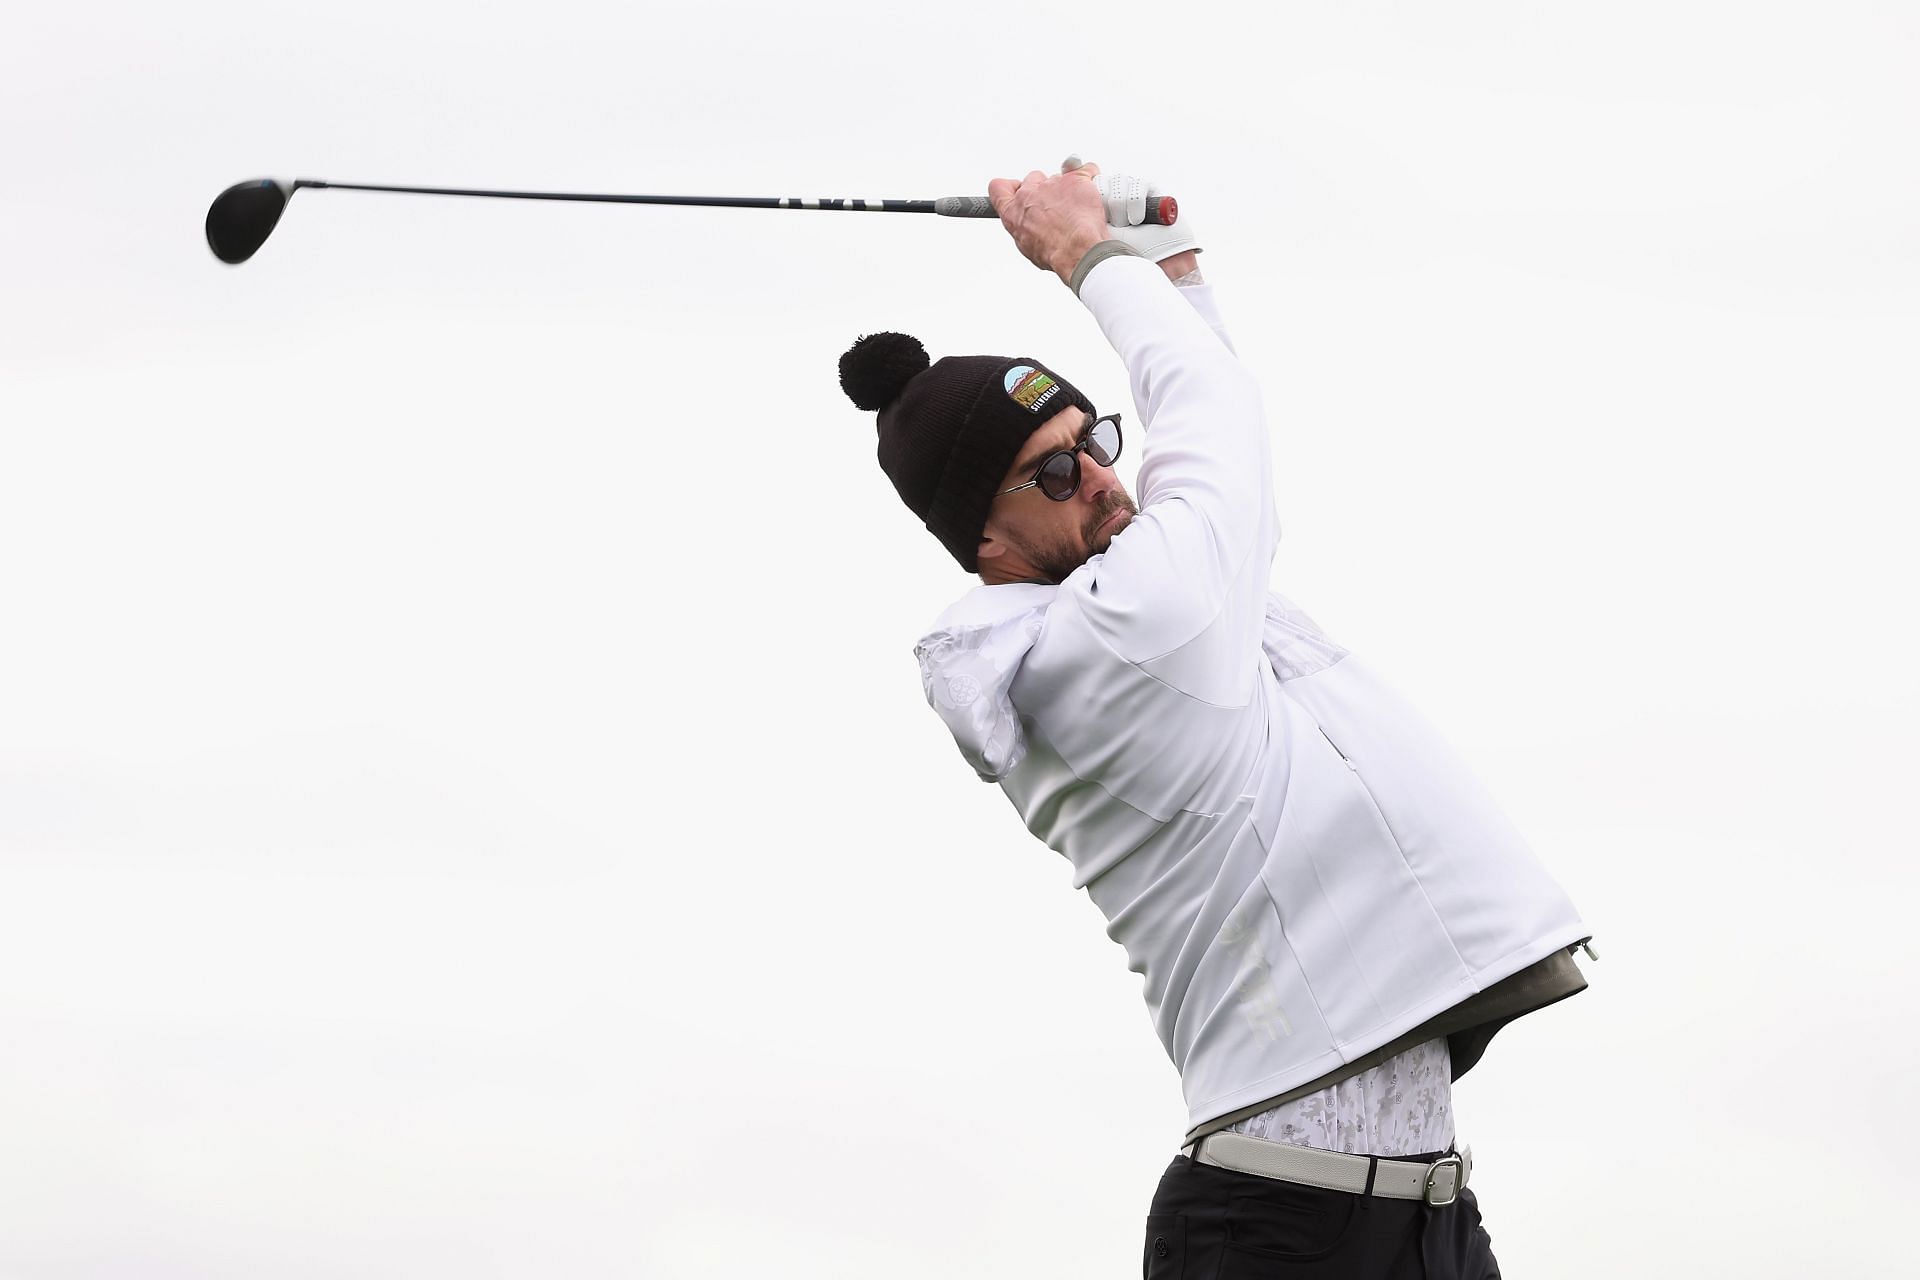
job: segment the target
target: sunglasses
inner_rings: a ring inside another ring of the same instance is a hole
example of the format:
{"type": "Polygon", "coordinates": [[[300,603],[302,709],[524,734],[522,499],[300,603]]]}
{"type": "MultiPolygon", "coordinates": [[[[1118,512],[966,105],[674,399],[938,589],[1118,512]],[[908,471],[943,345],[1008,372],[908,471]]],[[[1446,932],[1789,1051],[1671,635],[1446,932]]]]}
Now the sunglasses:
{"type": "Polygon", "coordinates": [[[1056,501],[1067,501],[1077,492],[1081,477],[1080,451],[1084,451],[1098,465],[1111,466],[1121,453],[1120,414],[1113,414],[1095,419],[1072,448],[1054,451],[1040,461],[1034,479],[1001,492],[1002,496],[1037,486],[1045,496],[1056,501]]]}

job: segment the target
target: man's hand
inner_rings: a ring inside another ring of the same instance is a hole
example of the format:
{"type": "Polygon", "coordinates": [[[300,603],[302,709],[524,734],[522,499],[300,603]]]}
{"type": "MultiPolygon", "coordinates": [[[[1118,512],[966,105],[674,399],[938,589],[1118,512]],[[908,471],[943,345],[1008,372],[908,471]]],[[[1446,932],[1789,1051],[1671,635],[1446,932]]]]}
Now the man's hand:
{"type": "MultiPolygon", "coordinates": [[[[1183,215],[1173,227],[1145,222],[1148,199],[1160,194],[1149,180],[1125,175],[1097,175],[1094,183],[1104,199],[1112,236],[1123,241],[1136,252],[1160,264],[1170,280],[1177,281],[1198,271],[1197,254],[1201,251],[1191,220],[1183,215]]],[[[1064,171],[1080,164],[1077,156],[1069,156],[1063,164],[1064,171]]]]}
{"type": "Polygon", "coordinates": [[[1093,180],[1099,173],[1097,165],[1088,164],[1054,176],[1035,169],[1024,180],[996,179],[989,184],[988,198],[1022,254],[1037,266],[1054,272],[1066,283],[1086,250],[1109,237],[1105,203],[1093,180]]]}

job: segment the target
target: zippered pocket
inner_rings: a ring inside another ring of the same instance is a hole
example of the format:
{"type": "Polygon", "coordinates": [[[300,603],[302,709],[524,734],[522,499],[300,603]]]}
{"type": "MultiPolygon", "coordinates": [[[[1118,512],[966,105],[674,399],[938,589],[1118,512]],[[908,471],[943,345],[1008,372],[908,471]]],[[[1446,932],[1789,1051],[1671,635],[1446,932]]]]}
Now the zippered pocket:
{"type": "Polygon", "coordinates": [[[1360,772],[1357,764],[1331,737],[1316,719],[1315,726],[1352,774],[1354,781],[1384,836],[1404,861],[1405,852],[1371,787],[1360,772]]]}
{"type": "Polygon", "coordinates": [[[1324,728],[1316,722],[1316,727],[1332,748],[1340,757],[1350,770],[1357,774],[1357,767],[1349,756],[1333,741],[1324,728]]]}

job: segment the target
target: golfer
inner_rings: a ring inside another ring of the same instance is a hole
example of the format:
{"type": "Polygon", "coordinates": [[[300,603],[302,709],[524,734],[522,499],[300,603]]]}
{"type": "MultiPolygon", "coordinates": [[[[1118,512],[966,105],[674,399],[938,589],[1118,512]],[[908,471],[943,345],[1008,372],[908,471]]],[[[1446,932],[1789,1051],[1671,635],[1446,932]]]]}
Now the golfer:
{"type": "Polygon", "coordinates": [[[1472,1157],[1453,1129],[1450,1089],[1504,1024],[1585,988],[1573,955],[1590,937],[1575,908],[1437,733],[1369,667],[1268,586],[1278,536],[1268,432],[1258,387],[1229,344],[1187,226],[1143,226],[1148,188],[1070,159],[1063,172],[992,181],[988,194],[1022,255],[1067,283],[1116,351],[1132,383],[1132,413],[1107,412],[1036,357],[950,356],[933,363],[915,339],[885,332],[860,339],[840,360],[841,383],[859,408],[877,413],[879,463],[905,503],[979,585],[950,607],[916,646],[927,695],[977,774],[1000,785],[1031,832],[1067,858],[1139,974],[1155,1030],[1180,1075],[1191,1126],[1153,1196],[1146,1225],[1144,1273],[1150,1280],[1273,1277],[1491,1277],[1499,1274],[1469,1181],[1472,1157]],[[1112,470],[1129,445],[1140,450],[1138,506],[1112,470]]]}

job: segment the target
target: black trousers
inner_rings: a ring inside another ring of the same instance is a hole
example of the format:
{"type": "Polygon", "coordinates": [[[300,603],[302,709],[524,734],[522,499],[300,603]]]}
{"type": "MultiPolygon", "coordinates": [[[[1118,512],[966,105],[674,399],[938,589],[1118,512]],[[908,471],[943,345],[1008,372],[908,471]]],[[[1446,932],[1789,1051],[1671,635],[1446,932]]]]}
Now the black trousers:
{"type": "MultiPolygon", "coordinates": [[[[1155,1192],[1147,1221],[1143,1273],[1146,1280],[1498,1280],[1499,1271],[1471,1189],[1463,1188],[1453,1204],[1435,1208],[1420,1202],[1320,1189],[1194,1162],[1182,1154],[1168,1167],[1155,1192]]],[[[1429,1163],[1446,1153],[1399,1158],[1429,1163]]]]}

